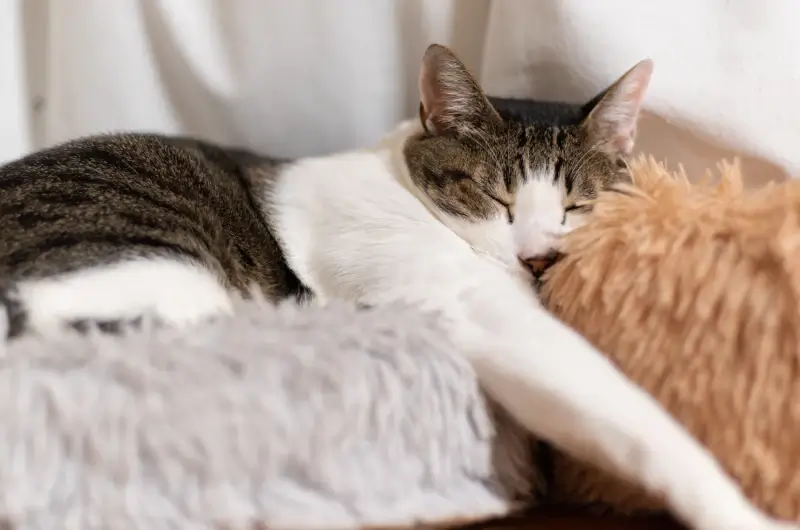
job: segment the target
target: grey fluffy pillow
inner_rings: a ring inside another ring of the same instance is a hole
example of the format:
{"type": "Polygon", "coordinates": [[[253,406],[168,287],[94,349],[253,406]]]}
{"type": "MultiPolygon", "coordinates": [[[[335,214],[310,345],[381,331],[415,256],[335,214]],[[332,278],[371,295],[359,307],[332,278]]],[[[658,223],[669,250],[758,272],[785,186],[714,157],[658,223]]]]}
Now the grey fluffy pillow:
{"type": "Polygon", "coordinates": [[[201,528],[250,529],[262,524],[271,528],[345,528],[475,520],[508,512],[521,500],[529,500],[539,485],[533,466],[531,441],[507,416],[492,409],[479,390],[470,367],[453,348],[434,318],[403,307],[363,310],[342,303],[314,309],[241,302],[235,318],[216,321],[185,332],[146,328],[123,337],[66,335],[49,339],[26,338],[2,347],[0,359],[0,513],[10,528],[149,528],[201,528]]]}

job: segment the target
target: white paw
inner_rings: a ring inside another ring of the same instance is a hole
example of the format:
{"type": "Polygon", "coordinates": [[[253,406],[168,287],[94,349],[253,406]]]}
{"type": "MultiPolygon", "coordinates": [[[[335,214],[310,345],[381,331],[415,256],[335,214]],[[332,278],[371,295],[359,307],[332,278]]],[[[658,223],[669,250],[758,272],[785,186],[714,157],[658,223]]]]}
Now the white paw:
{"type": "Polygon", "coordinates": [[[770,517],[752,507],[748,507],[744,513],[737,514],[732,510],[722,514],[715,514],[720,517],[710,517],[706,518],[704,523],[695,527],[699,530],[800,530],[800,523],[796,523],[778,520],[770,517]]]}
{"type": "Polygon", "coordinates": [[[707,530],[717,529],[718,530],[724,529],[737,530],[800,530],[800,524],[775,520],[775,519],[764,518],[759,521],[754,521],[750,523],[744,523],[738,522],[732,523],[722,526],[718,525],[708,526],[707,530]]]}
{"type": "Polygon", "coordinates": [[[748,528],[757,528],[761,530],[800,530],[800,523],[796,523],[784,521],[781,521],[764,516],[752,526],[740,525],[737,528],[744,530],[748,528]]]}

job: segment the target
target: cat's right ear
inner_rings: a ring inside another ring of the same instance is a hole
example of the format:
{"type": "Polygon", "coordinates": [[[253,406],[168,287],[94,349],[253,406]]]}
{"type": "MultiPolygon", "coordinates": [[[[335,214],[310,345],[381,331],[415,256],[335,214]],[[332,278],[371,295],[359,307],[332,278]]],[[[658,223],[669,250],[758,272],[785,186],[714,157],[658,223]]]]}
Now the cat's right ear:
{"type": "Polygon", "coordinates": [[[500,122],[501,118],[464,65],[448,48],[437,44],[433,44],[428,47],[423,57],[420,71],[419,84],[421,102],[420,107],[420,118],[426,131],[431,134],[465,134],[476,133],[490,124],[500,122]]]}
{"type": "Polygon", "coordinates": [[[593,107],[581,125],[587,132],[591,142],[599,148],[612,154],[629,155],[633,149],[638,119],[643,100],[653,72],[653,60],[645,59],[634,66],[617,81],[602,93],[599,100],[595,103],[590,103],[593,107]]]}

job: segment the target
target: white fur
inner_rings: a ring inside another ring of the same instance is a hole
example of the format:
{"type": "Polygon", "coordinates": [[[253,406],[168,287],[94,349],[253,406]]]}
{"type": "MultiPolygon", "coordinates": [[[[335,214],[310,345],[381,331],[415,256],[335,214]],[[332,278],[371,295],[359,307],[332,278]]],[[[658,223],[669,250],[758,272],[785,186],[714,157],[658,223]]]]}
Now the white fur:
{"type": "Polygon", "coordinates": [[[68,321],[80,319],[111,320],[136,317],[144,314],[154,316],[171,325],[181,326],[191,324],[211,316],[230,312],[232,307],[229,295],[217,279],[209,270],[187,262],[164,258],[147,259],[139,258],[43,279],[24,281],[17,285],[18,295],[27,311],[30,325],[33,329],[42,330],[53,329],[68,321]]]}
{"type": "Polygon", "coordinates": [[[498,214],[492,219],[479,222],[472,222],[459,217],[449,215],[437,209],[429,197],[416,188],[412,188],[409,180],[406,187],[426,206],[433,216],[457,234],[472,247],[474,251],[496,262],[518,276],[528,276],[527,269],[521,266],[521,261],[547,256],[552,250],[558,250],[563,236],[584,222],[585,216],[574,212],[565,213],[564,204],[565,191],[563,185],[555,180],[551,170],[527,175],[525,183],[517,190],[514,221],[509,225],[504,208],[498,207],[498,214]]]}
{"type": "MultiPolygon", "coordinates": [[[[528,429],[574,455],[600,460],[618,474],[665,498],[677,516],[693,527],[706,530],[795,528],[773,521],[751,506],[713,458],[648,395],[629,381],[581,337],[550,315],[539,303],[529,285],[490,250],[477,248],[482,241],[501,246],[510,242],[497,228],[458,236],[451,219],[447,223],[411,185],[400,152],[406,138],[418,126],[406,122],[375,149],[301,161],[286,170],[271,198],[278,230],[290,264],[303,281],[323,297],[348,299],[374,304],[409,302],[439,311],[451,321],[452,332],[476,370],[482,385],[528,429]]],[[[521,207],[535,209],[549,191],[538,185],[531,185],[521,207]]],[[[555,212],[546,212],[546,223],[551,223],[555,212]]],[[[543,218],[531,213],[530,224],[543,218]]]]}
{"type": "Polygon", "coordinates": [[[569,211],[565,217],[564,199],[567,194],[562,181],[556,181],[551,171],[526,176],[526,181],[517,192],[516,201],[516,216],[512,227],[516,254],[522,261],[544,256],[559,248],[562,237],[581,223],[584,216],[569,211]]]}
{"type": "Polygon", "coordinates": [[[513,225],[513,233],[518,255],[522,260],[544,256],[557,247],[559,239],[566,231],[563,223],[564,215],[563,199],[564,193],[563,188],[555,183],[551,174],[538,174],[530,176],[517,192],[515,221],[513,225]]]}

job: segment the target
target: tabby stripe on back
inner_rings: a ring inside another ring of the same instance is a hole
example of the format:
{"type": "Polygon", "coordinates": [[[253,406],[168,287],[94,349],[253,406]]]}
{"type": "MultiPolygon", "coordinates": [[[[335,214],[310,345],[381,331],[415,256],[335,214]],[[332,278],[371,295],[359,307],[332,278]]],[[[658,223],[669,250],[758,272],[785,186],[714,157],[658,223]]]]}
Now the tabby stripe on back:
{"type": "Polygon", "coordinates": [[[304,296],[307,291],[288,268],[264,215],[262,203],[280,163],[242,149],[229,149],[188,138],[177,138],[148,134],[119,134],[84,138],[46,149],[0,167],[0,233],[4,234],[0,251],[0,278],[16,282],[103,267],[117,263],[168,258],[203,269],[224,286],[248,294],[254,284],[267,296],[275,300],[290,296],[304,296]]]}
{"type": "Polygon", "coordinates": [[[55,235],[51,238],[40,240],[35,247],[30,247],[17,250],[11,253],[7,259],[10,266],[18,266],[34,258],[39,254],[55,250],[68,248],[80,251],[80,247],[89,247],[95,245],[107,245],[113,247],[124,248],[147,247],[168,250],[178,255],[184,254],[189,257],[200,258],[200,254],[180,245],[167,242],[163,240],[148,236],[124,235],[107,232],[103,233],[92,233],[82,232],[73,234],[55,235]]]}

